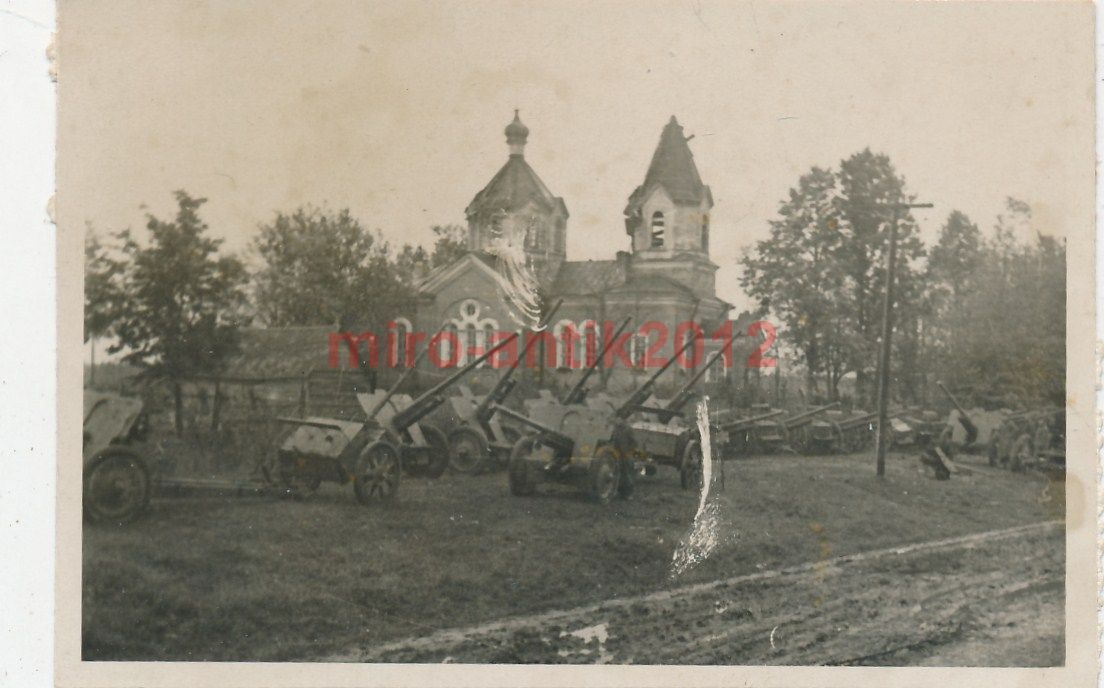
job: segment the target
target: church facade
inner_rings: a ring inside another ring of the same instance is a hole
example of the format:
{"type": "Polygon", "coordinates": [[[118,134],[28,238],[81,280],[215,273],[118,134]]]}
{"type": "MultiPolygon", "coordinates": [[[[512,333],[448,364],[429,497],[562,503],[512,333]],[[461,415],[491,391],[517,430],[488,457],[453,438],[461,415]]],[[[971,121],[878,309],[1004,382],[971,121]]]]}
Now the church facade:
{"type": "MultiPolygon", "coordinates": [[[[565,381],[603,345],[611,324],[632,317],[627,352],[635,367],[621,366],[603,372],[602,378],[612,392],[635,384],[655,366],[643,364],[673,356],[677,336],[688,336],[691,321],[704,332],[706,355],[721,344],[710,336],[728,320],[732,306],[715,295],[715,266],[709,254],[712,193],[701,180],[683,129],[673,116],[665,126],[642,182],[630,194],[623,214],[628,247],[607,260],[569,261],[565,250],[569,216],[567,204],[547,187],[524,157],[529,131],[516,114],[505,130],[509,158],[466,208],[469,251],[464,257],[427,275],[419,285],[419,296],[411,314],[396,321],[398,329],[432,334],[442,328],[458,335],[460,363],[491,341],[492,332],[518,331],[532,314],[536,294],[545,305],[563,300],[549,327],[556,341],[562,341],[564,329],[573,328],[583,344],[539,351],[542,371],[552,385],[565,381]]],[[[675,366],[667,386],[692,373],[686,367],[675,366]]],[[[718,365],[706,378],[719,379],[722,368],[718,365]]]]}

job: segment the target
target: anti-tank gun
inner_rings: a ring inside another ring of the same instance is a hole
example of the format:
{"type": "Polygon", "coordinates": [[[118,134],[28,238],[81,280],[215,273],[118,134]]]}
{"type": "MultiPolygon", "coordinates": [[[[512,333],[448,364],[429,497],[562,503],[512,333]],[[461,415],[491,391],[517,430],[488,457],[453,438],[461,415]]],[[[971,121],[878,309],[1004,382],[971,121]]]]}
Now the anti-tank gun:
{"type": "MultiPolygon", "coordinates": [[[[520,437],[520,433],[516,428],[504,423],[496,414],[497,407],[505,402],[516,385],[514,374],[521,363],[527,356],[538,338],[529,336],[522,352],[499,376],[493,388],[483,398],[477,398],[465,387],[461,387],[460,394],[450,398],[452,408],[459,420],[459,425],[450,432],[448,439],[451,450],[450,465],[456,472],[472,474],[481,472],[491,465],[505,464],[508,460],[510,451],[520,437]]],[[[563,303],[560,299],[548,311],[534,330],[542,332],[563,303]]]]}
{"type": "Polygon", "coordinates": [[[586,403],[586,384],[609,349],[632,320],[626,318],[598,355],[583,372],[580,379],[560,401],[549,395],[527,402],[527,413],[521,413],[497,403],[494,407],[496,412],[526,428],[528,432],[513,445],[508,463],[508,474],[511,491],[516,496],[533,495],[539,483],[548,481],[573,484],[585,490],[598,502],[606,503],[616,495],[626,497],[631,493],[633,486],[632,440],[624,409],[586,403]]]}
{"type": "Polygon", "coordinates": [[[366,413],[365,421],[358,422],[321,418],[279,418],[293,428],[283,440],[268,474],[290,494],[314,491],[321,482],[352,483],[358,500],[363,503],[394,498],[403,470],[413,475],[439,477],[448,466],[449,444],[443,432],[422,420],[445,401],[444,391],[516,338],[516,333],[511,335],[414,399],[396,392],[417,366],[424,352],[389,390],[358,395],[358,401],[366,413]]]}

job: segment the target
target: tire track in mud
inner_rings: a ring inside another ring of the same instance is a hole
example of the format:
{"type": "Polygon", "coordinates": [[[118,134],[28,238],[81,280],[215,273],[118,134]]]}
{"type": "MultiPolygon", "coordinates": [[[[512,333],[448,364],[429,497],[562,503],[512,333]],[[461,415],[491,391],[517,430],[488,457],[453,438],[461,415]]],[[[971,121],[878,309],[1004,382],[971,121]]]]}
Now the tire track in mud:
{"type": "Polygon", "coordinates": [[[512,618],[354,650],[328,661],[377,662],[638,663],[708,664],[836,664],[879,663],[901,654],[924,652],[968,635],[984,637],[988,626],[1007,623],[1001,613],[1019,597],[1062,598],[1064,577],[1064,531],[1060,520],[870,551],[563,610],[512,618]]]}

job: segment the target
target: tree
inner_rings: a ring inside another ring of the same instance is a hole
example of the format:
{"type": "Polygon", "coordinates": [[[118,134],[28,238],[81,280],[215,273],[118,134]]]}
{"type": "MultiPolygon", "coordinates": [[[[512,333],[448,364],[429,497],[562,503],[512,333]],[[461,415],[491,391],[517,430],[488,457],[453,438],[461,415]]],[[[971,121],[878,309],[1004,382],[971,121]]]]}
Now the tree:
{"type": "MultiPolygon", "coordinates": [[[[757,244],[743,260],[742,284],[764,309],[770,310],[785,326],[785,339],[803,354],[810,394],[814,392],[816,375],[824,375],[830,396],[838,399],[840,379],[854,371],[859,398],[873,398],[870,382],[876,364],[881,325],[888,227],[894,218],[889,206],[910,200],[888,157],[864,150],[841,162],[838,172],[815,167],[802,177],[779,209],[779,218],[771,222],[771,238],[757,244]]],[[[918,363],[923,286],[915,265],[925,253],[912,216],[905,213],[898,221],[897,317],[899,374],[914,370],[918,363]]]]}
{"type": "MultiPolygon", "coordinates": [[[[848,369],[856,373],[856,394],[864,401],[874,399],[873,374],[876,369],[884,299],[885,269],[889,226],[894,219],[890,205],[915,200],[905,193],[905,181],[896,172],[888,157],[866,149],[841,162],[837,177],[838,193],[836,203],[841,220],[842,246],[839,256],[846,277],[841,301],[848,305],[849,354],[848,369]]],[[[916,264],[925,254],[915,221],[909,213],[902,213],[897,220],[897,297],[895,305],[895,330],[903,335],[896,347],[906,356],[896,358],[903,370],[915,369],[916,361],[912,359],[915,352],[916,322],[919,313],[915,305],[920,290],[916,264]]]]}
{"type": "Polygon", "coordinates": [[[981,261],[981,235],[977,225],[971,222],[970,218],[960,211],[954,210],[949,215],[941,230],[937,244],[931,249],[928,262],[928,279],[951,299],[958,300],[972,283],[981,261]]]}
{"type": "Polygon", "coordinates": [[[84,342],[91,342],[92,350],[92,358],[90,366],[90,382],[95,382],[95,348],[96,340],[109,334],[112,328],[119,299],[118,266],[90,226],[86,228],[85,242],[84,289],[85,294],[84,313],[84,342]]]}
{"type": "Polygon", "coordinates": [[[109,349],[112,353],[125,352],[123,361],[139,366],[144,377],[167,380],[172,386],[175,408],[175,423],[178,434],[183,432],[183,407],[181,383],[188,378],[217,372],[228,355],[236,351],[245,300],[244,287],[247,277],[243,264],[234,257],[217,255],[222,241],[207,236],[208,227],[199,217],[198,210],[207,199],[190,197],[185,191],[176,191],[178,210],[174,220],[166,222],[148,214],[149,243],[138,244],[127,229],[118,234],[120,258],[111,260],[107,272],[118,276],[117,303],[111,310],[112,331],[118,340],[109,349]]]}
{"type": "Polygon", "coordinates": [[[387,245],[378,235],[368,231],[345,209],[335,213],[306,206],[290,214],[278,213],[272,222],[262,226],[251,247],[261,264],[254,276],[254,302],[259,317],[269,326],[310,325],[330,325],[343,328],[354,322],[382,322],[394,316],[399,303],[410,296],[409,287],[399,276],[387,245]]]}
{"type": "Polygon", "coordinates": [[[758,301],[760,310],[773,312],[784,326],[784,339],[799,351],[807,372],[806,383],[810,397],[816,394],[816,375],[825,373],[830,395],[836,399],[842,370],[839,294],[843,277],[837,257],[841,250],[842,234],[838,231],[839,219],[834,201],[836,190],[835,174],[826,169],[814,168],[799,179],[797,187],[790,190],[788,198],[779,205],[779,219],[771,221],[769,239],[760,242],[741,259],[744,271],[740,282],[748,294],[758,301]]]}
{"type": "Polygon", "coordinates": [[[454,224],[433,226],[432,230],[435,236],[434,246],[430,256],[430,264],[433,269],[450,264],[468,252],[468,244],[467,231],[464,227],[454,224]]]}

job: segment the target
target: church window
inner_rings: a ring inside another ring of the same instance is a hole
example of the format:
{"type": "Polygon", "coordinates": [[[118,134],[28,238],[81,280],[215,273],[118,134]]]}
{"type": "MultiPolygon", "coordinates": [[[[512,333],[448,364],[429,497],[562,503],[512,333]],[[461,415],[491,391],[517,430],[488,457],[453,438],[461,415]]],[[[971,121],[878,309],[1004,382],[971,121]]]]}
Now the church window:
{"type": "Polygon", "coordinates": [[[396,367],[407,367],[408,348],[407,348],[409,336],[413,329],[409,320],[400,317],[395,319],[394,324],[393,339],[390,343],[391,347],[390,356],[390,360],[396,367]]]}
{"type": "Polygon", "coordinates": [[[461,341],[460,363],[465,364],[474,359],[477,355],[473,356],[473,352],[477,351],[479,346],[478,340],[480,331],[475,324],[467,324],[464,329],[464,336],[461,341]]]}
{"type": "Polygon", "coordinates": [[[701,242],[702,250],[708,253],[709,249],[709,226],[710,218],[708,213],[703,214],[701,233],[702,231],[701,242]]]}
{"type": "Polygon", "coordinates": [[[534,218],[531,217],[527,219],[525,230],[525,240],[524,244],[526,249],[538,251],[544,249],[544,229],[541,224],[534,218]]]}
{"type": "Polygon", "coordinates": [[[583,366],[589,367],[595,363],[600,352],[599,331],[597,323],[593,320],[588,320],[583,323],[581,330],[580,359],[583,366]]]}
{"type": "Polygon", "coordinates": [[[554,327],[553,332],[556,349],[556,367],[563,369],[575,367],[575,362],[579,360],[579,344],[577,331],[574,323],[570,320],[560,320],[554,327]]]}
{"type": "Polygon", "coordinates": [[[651,226],[651,248],[663,248],[665,240],[665,219],[662,212],[657,211],[652,215],[651,226]]]}

